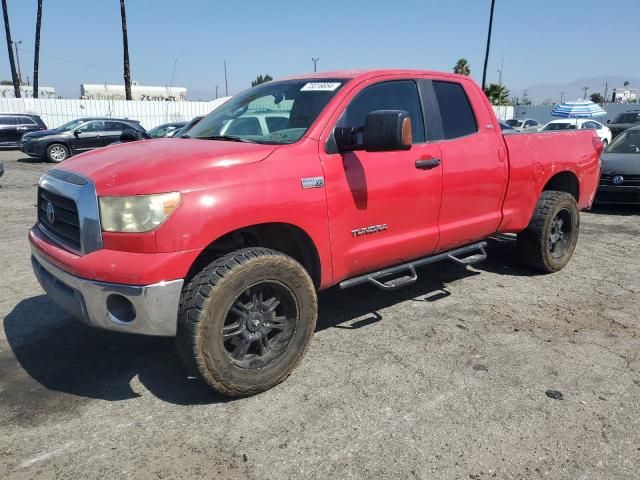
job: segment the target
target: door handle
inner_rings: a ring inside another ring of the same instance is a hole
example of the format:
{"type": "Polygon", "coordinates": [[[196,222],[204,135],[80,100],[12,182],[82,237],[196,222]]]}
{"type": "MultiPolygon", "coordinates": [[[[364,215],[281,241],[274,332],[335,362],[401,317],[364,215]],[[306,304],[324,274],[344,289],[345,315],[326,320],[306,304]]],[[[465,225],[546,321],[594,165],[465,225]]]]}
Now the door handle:
{"type": "Polygon", "coordinates": [[[421,160],[416,160],[415,163],[415,167],[418,169],[423,169],[427,170],[432,169],[440,165],[441,161],[439,158],[433,158],[429,159],[421,160]]]}

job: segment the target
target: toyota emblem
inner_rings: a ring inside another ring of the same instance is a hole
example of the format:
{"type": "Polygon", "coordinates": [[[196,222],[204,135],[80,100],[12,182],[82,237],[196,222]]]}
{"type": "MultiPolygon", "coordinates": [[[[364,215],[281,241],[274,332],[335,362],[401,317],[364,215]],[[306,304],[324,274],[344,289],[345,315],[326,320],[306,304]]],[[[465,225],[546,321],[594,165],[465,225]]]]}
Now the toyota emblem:
{"type": "Polygon", "coordinates": [[[47,219],[50,224],[53,224],[55,220],[55,212],[54,205],[50,202],[48,202],[46,206],[46,213],[47,219]]]}
{"type": "Polygon", "coordinates": [[[613,184],[618,185],[622,184],[624,181],[624,177],[620,175],[615,175],[612,180],[613,184]]]}

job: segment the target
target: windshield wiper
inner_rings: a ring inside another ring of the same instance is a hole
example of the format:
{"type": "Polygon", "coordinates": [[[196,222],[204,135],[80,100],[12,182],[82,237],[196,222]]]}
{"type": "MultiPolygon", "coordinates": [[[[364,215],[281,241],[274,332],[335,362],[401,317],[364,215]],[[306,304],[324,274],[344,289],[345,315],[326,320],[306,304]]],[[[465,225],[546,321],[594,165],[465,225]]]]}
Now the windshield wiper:
{"type": "Polygon", "coordinates": [[[241,137],[229,135],[217,135],[215,136],[198,137],[194,137],[192,138],[198,139],[211,140],[230,141],[248,143],[257,143],[247,139],[241,137]]]}

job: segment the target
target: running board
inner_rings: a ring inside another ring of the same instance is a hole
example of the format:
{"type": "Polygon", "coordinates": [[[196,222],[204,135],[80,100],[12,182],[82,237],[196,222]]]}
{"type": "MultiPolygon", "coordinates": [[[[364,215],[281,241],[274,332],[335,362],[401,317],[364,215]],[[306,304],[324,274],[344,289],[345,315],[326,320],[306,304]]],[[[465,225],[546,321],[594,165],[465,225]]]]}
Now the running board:
{"type": "Polygon", "coordinates": [[[366,283],[370,283],[383,290],[389,291],[413,284],[417,281],[418,277],[415,268],[435,263],[444,260],[448,260],[460,265],[467,266],[483,261],[488,257],[485,248],[488,242],[479,242],[467,246],[409,262],[382,270],[345,280],[339,283],[339,288],[344,289],[366,283]],[[405,274],[386,281],[381,281],[381,279],[394,274],[405,274]]]}

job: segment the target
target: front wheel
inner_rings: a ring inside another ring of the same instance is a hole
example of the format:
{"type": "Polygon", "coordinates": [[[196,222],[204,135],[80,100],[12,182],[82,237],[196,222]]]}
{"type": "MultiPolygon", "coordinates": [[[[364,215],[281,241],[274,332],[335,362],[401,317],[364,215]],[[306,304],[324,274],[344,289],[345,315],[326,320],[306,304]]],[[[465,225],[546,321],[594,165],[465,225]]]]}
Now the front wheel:
{"type": "Polygon", "coordinates": [[[64,145],[59,143],[55,143],[48,146],[46,150],[46,157],[50,162],[59,163],[65,160],[69,157],[69,149],[64,145]]]}
{"type": "Polygon", "coordinates": [[[544,191],[541,195],[531,220],[526,230],[518,234],[517,244],[519,260],[526,266],[544,273],[551,273],[561,270],[570,260],[577,244],[579,229],[579,212],[575,198],[568,193],[556,191],[544,191]]]}
{"type": "Polygon", "coordinates": [[[300,362],[314,332],[317,315],[317,298],[313,282],[304,268],[295,260],[281,253],[264,248],[247,248],[230,253],[210,263],[191,279],[183,289],[179,310],[177,342],[178,353],[187,367],[214,389],[227,396],[247,396],[269,389],[284,380],[300,362]]]}

